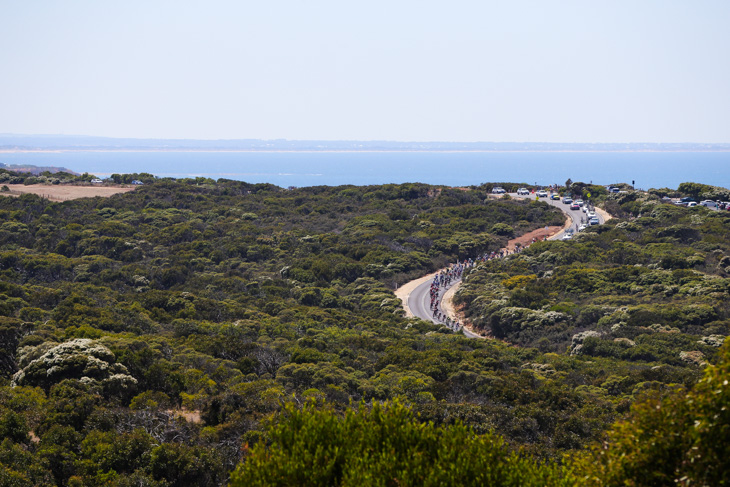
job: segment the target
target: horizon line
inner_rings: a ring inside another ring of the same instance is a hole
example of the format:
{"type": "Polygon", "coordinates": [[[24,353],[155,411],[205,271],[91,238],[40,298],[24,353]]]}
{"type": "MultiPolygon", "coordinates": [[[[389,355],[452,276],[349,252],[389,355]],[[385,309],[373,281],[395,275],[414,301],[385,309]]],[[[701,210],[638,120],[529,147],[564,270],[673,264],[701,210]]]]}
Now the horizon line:
{"type": "Polygon", "coordinates": [[[537,144],[548,145],[671,145],[679,146],[683,145],[730,146],[730,142],[695,142],[691,141],[677,142],[653,142],[599,141],[585,142],[563,141],[529,141],[507,140],[503,141],[485,140],[460,141],[456,140],[416,140],[394,139],[357,139],[353,138],[345,139],[313,138],[240,138],[220,137],[216,138],[162,137],[109,136],[103,135],[71,134],[55,133],[33,134],[5,132],[0,133],[0,137],[32,137],[81,138],[148,141],[213,142],[236,142],[253,141],[276,142],[314,142],[337,143],[390,143],[413,144],[518,144],[533,145],[537,144]]]}

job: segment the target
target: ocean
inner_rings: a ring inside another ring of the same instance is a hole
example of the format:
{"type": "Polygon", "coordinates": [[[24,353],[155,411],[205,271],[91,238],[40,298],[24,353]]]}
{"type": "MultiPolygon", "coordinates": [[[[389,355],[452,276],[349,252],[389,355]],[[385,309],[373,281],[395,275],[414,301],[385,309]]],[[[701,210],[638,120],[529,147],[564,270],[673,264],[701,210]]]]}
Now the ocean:
{"type": "Polygon", "coordinates": [[[543,185],[562,184],[568,179],[599,184],[628,183],[634,181],[637,188],[676,188],[680,183],[690,181],[730,188],[730,152],[245,152],[107,151],[66,151],[62,152],[0,152],[0,162],[8,164],[30,164],[40,166],[63,166],[80,173],[86,172],[102,177],[115,173],[147,172],[162,177],[197,177],[224,178],[257,183],[271,183],[282,187],[350,184],[357,185],[416,182],[454,186],[478,185],[485,182],[512,182],[543,185]]]}

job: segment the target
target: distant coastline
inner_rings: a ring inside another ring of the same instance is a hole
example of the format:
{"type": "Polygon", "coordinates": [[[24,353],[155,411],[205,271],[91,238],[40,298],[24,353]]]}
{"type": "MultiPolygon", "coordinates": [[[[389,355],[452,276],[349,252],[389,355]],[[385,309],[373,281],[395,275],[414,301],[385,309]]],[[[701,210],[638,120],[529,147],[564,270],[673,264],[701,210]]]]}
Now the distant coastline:
{"type": "Polygon", "coordinates": [[[235,179],[253,183],[269,183],[284,187],[390,184],[412,182],[453,186],[477,185],[487,181],[497,182],[514,181],[544,185],[561,183],[567,180],[611,183],[636,181],[637,188],[663,187],[674,188],[686,181],[730,187],[730,174],[726,169],[730,163],[730,150],[720,151],[616,150],[610,151],[588,150],[481,151],[451,150],[291,150],[202,150],[185,149],[145,150],[125,148],[121,149],[47,150],[0,152],[0,162],[8,166],[21,165],[67,167],[77,172],[99,176],[113,174],[149,173],[159,177],[201,177],[235,179]]]}
{"type": "Polygon", "coordinates": [[[215,140],[193,139],[155,139],[121,138],[86,136],[0,134],[0,153],[65,152],[230,152],[238,153],[265,152],[314,152],[354,153],[359,152],[416,152],[455,153],[472,152],[477,153],[538,152],[730,152],[730,143],[632,143],[598,142],[594,143],[552,142],[484,142],[422,141],[352,140],[222,139],[215,140]]]}
{"type": "Polygon", "coordinates": [[[184,148],[159,148],[119,149],[107,148],[77,149],[73,148],[65,149],[0,149],[0,154],[47,153],[152,153],[160,152],[165,153],[672,153],[715,152],[723,153],[730,152],[730,147],[726,148],[700,149],[587,149],[514,149],[510,150],[500,149],[364,149],[230,149],[210,149],[202,148],[198,149],[184,148]]]}

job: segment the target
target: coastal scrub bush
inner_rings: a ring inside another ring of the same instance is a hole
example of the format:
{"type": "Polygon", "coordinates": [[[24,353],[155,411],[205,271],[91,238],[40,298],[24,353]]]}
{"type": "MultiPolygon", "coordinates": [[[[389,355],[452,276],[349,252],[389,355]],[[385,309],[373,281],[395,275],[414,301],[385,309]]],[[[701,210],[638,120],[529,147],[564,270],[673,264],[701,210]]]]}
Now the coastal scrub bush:
{"type": "Polygon", "coordinates": [[[689,390],[678,390],[663,397],[653,397],[634,406],[628,419],[617,424],[612,428],[605,443],[595,446],[590,454],[578,459],[578,480],[581,485],[611,486],[642,485],[681,485],[685,486],[704,485],[721,486],[730,484],[730,479],[727,474],[730,467],[730,348],[727,343],[723,348],[721,362],[716,366],[708,366],[703,377],[695,387],[689,390]]]}
{"type": "Polygon", "coordinates": [[[13,385],[22,385],[38,386],[48,389],[53,385],[65,379],[78,379],[88,382],[99,382],[114,392],[120,392],[134,387],[137,381],[127,373],[126,367],[115,362],[114,354],[106,347],[89,339],[81,338],[68,341],[60,344],[44,343],[35,347],[25,347],[20,350],[18,362],[21,368],[13,377],[13,385]]]}
{"type": "Polygon", "coordinates": [[[491,433],[477,435],[461,424],[440,427],[418,421],[410,410],[399,403],[374,403],[371,409],[362,405],[341,415],[330,405],[318,406],[312,401],[300,408],[290,403],[279,416],[269,422],[267,430],[271,443],[259,442],[251,449],[244,445],[245,459],[232,475],[231,487],[247,486],[298,485],[323,486],[388,485],[470,485],[533,486],[568,485],[559,468],[546,466],[525,458],[510,449],[500,437],[491,433]]]}

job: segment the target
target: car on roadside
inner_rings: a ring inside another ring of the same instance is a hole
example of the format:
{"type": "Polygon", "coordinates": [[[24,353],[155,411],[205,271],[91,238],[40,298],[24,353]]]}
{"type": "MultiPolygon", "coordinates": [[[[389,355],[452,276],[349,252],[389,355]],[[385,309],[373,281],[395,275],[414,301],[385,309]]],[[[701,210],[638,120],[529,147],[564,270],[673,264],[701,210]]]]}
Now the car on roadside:
{"type": "Polygon", "coordinates": [[[704,200],[700,202],[700,205],[704,206],[708,208],[712,208],[714,209],[718,208],[718,203],[714,201],[710,200],[704,200]]]}
{"type": "Polygon", "coordinates": [[[541,190],[537,192],[537,196],[541,198],[549,197],[547,191],[543,190],[541,190]]]}
{"type": "Polygon", "coordinates": [[[698,203],[693,201],[692,202],[688,202],[686,206],[689,207],[694,207],[698,206],[698,203]]]}
{"type": "Polygon", "coordinates": [[[588,225],[584,224],[582,224],[578,227],[578,231],[582,231],[586,229],[587,227],[588,229],[588,225]]]}
{"type": "Polygon", "coordinates": [[[696,202],[690,197],[683,197],[679,200],[675,204],[679,206],[683,206],[687,207],[691,203],[695,203],[694,207],[695,205],[696,207],[696,202]]]}
{"type": "Polygon", "coordinates": [[[507,191],[500,187],[495,187],[492,189],[492,193],[495,194],[505,194],[506,192],[507,191]]]}
{"type": "Polygon", "coordinates": [[[572,234],[570,233],[565,233],[561,238],[561,240],[568,240],[572,239],[572,234]]]}
{"type": "Polygon", "coordinates": [[[595,212],[590,210],[586,212],[586,215],[588,219],[593,218],[597,216],[595,212]]]}
{"type": "Polygon", "coordinates": [[[599,221],[598,217],[594,216],[595,217],[591,217],[588,221],[591,226],[600,224],[600,219],[599,221]]]}
{"type": "Polygon", "coordinates": [[[517,194],[521,196],[523,196],[530,195],[530,191],[526,188],[520,188],[517,190],[517,194]]]}

